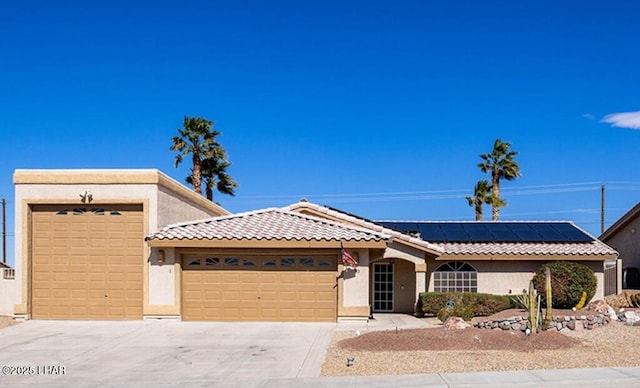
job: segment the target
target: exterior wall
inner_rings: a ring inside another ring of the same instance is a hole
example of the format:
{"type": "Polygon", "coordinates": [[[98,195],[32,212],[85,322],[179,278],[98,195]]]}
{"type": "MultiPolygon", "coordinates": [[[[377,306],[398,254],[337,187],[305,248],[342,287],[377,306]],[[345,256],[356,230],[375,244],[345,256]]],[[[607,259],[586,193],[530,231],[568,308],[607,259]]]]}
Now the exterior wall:
{"type": "Polygon", "coordinates": [[[221,211],[207,207],[200,203],[196,203],[192,198],[188,198],[167,187],[161,186],[158,191],[157,210],[157,217],[158,217],[156,229],[150,229],[153,231],[158,230],[168,225],[181,222],[186,222],[208,218],[228,214],[227,212],[221,211]]]}
{"type": "MultiPolygon", "coordinates": [[[[14,301],[14,314],[25,317],[29,317],[28,304],[28,287],[30,230],[30,204],[81,204],[79,194],[86,192],[93,194],[92,205],[96,205],[112,203],[142,203],[146,217],[145,228],[145,234],[149,232],[148,227],[148,221],[157,222],[156,216],[150,216],[149,207],[157,207],[154,201],[156,189],[154,185],[144,184],[130,184],[124,185],[108,184],[16,184],[15,189],[15,280],[19,285],[14,301]]],[[[143,258],[143,252],[141,252],[141,265],[144,265],[143,258]]]]}
{"type": "Polygon", "coordinates": [[[640,216],[634,219],[611,236],[605,242],[619,252],[619,257],[622,261],[623,268],[635,267],[640,269],[640,216]]]}
{"type": "Polygon", "coordinates": [[[348,270],[339,262],[338,267],[338,320],[355,319],[367,320],[370,314],[369,280],[370,276],[369,264],[371,259],[375,256],[375,251],[367,249],[352,249],[348,251],[353,255],[357,255],[358,267],[356,271],[348,270]]]}
{"type": "MultiPolygon", "coordinates": [[[[179,268],[179,262],[175,256],[175,250],[171,248],[163,248],[164,262],[159,264],[158,257],[159,249],[150,249],[149,254],[149,286],[148,293],[149,297],[146,315],[154,317],[158,316],[179,318],[181,312],[179,268]]],[[[196,194],[189,190],[185,194],[184,187],[172,181],[158,187],[156,206],[155,210],[152,203],[152,214],[157,216],[156,222],[150,221],[150,232],[156,231],[168,225],[180,222],[184,222],[202,219],[228,214],[224,209],[212,207],[209,201],[200,196],[193,198],[196,194]]]]}
{"type": "MultiPolygon", "coordinates": [[[[528,290],[530,280],[532,279],[537,269],[546,262],[554,260],[542,261],[485,261],[461,260],[473,266],[478,272],[478,292],[501,295],[514,294],[522,293],[523,290],[528,290]]],[[[596,292],[593,299],[602,299],[604,296],[604,267],[602,261],[578,261],[578,263],[584,264],[592,270],[598,282],[596,292]]],[[[431,259],[427,264],[428,271],[432,272],[445,262],[431,259]]],[[[433,292],[434,286],[432,277],[430,277],[428,291],[433,292]]]]}
{"type": "Polygon", "coordinates": [[[413,313],[415,310],[416,299],[415,298],[416,281],[415,264],[411,262],[403,260],[394,260],[394,311],[400,313],[413,313]]]}
{"type": "MultiPolygon", "coordinates": [[[[29,318],[29,280],[30,204],[59,204],[82,205],[79,195],[86,192],[91,194],[93,198],[90,205],[117,203],[143,204],[144,220],[144,235],[140,236],[141,240],[148,234],[167,224],[192,219],[227,214],[226,210],[198,195],[169,177],[157,170],[17,170],[14,175],[15,195],[15,293],[0,294],[0,312],[3,305],[13,306],[8,312],[18,316],[29,318]]],[[[160,265],[157,259],[159,250],[151,250],[146,245],[140,256],[140,263],[143,267],[143,312],[145,316],[180,316],[180,300],[179,279],[176,275],[176,263],[172,249],[165,249],[165,262],[160,265]]]]}
{"type": "Polygon", "coordinates": [[[425,253],[415,248],[409,247],[405,245],[391,242],[387,248],[384,253],[384,258],[391,259],[396,259],[394,258],[405,260],[414,263],[424,263],[425,257],[425,253]]]}
{"type": "MultiPolygon", "coordinates": [[[[426,286],[425,273],[416,269],[424,267],[425,259],[425,252],[405,245],[392,242],[387,248],[384,253],[384,259],[377,262],[392,262],[394,265],[394,312],[403,313],[414,313],[419,292],[426,291],[426,286]]],[[[372,284],[373,279],[370,277],[372,284]]]]}
{"type": "Polygon", "coordinates": [[[19,301],[20,289],[20,282],[16,279],[4,279],[2,273],[4,269],[0,268],[0,315],[9,316],[13,315],[14,309],[14,304],[19,301]]]}

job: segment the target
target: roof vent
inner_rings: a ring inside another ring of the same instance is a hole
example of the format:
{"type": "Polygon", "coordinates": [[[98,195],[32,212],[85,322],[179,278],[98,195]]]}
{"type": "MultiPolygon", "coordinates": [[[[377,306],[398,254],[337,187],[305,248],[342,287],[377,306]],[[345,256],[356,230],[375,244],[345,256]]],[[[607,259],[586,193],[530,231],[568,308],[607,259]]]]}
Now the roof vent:
{"type": "Polygon", "coordinates": [[[308,202],[308,200],[304,197],[303,197],[298,201],[301,202],[308,202]]]}

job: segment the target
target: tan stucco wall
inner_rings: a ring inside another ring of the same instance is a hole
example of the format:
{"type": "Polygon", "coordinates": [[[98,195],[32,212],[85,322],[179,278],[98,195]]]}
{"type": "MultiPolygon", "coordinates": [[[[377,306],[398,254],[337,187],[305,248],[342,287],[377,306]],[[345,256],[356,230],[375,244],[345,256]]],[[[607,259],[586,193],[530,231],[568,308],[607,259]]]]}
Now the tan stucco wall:
{"type": "Polygon", "coordinates": [[[208,206],[204,206],[200,201],[194,201],[166,187],[161,186],[158,190],[157,201],[157,206],[158,222],[156,230],[171,224],[204,219],[217,216],[229,214],[208,206]]]}
{"type": "Polygon", "coordinates": [[[640,217],[636,217],[636,218],[620,229],[611,237],[605,241],[609,245],[617,250],[622,263],[623,268],[634,267],[640,269],[640,217]]]}
{"type": "MultiPolygon", "coordinates": [[[[28,262],[30,234],[29,218],[30,212],[29,204],[80,204],[80,193],[88,192],[92,194],[94,199],[91,204],[97,205],[111,203],[143,203],[145,207],[144,212],[148,215],[144,226],[148,228],[149,223],[157,223],[157,215],[149,213],[150,201],[155,198],[155,186],[144,184],[119,185],[109,184],[102,185],[89,183],[87,184],[16,184],[15,189],[15,249],[16,281],[20,283],[20,290],[16,296],[14,313],[23,316],[28,316],[28,302],[29,273],[28,262]]],[[[144,252],[141,251],[140,265],[144,265],[144,252]]],[[[147,228],[144,232],[149,233],[147,228]]]]}
{"type": "Polygon", "coordinates": [[[416,285],[415,264],[411,262],[403,260],[394,260],[395,279],[394,280],[394,311],[402,313],[413,313],[415,309],[415,291],[416,285]]]}
{"type": "MultiPolygon", "coordinates": [[[[529,282],[533,277],[536,270],[547,261],[524,261],[465,261],[478,271],[478,292],[502,295],[522,293],[523,290],[528,290],[529,282]]],[[[591,269],[594,273],[598,282],[594,299],[602,299],[604,296],[604,277],[603,262],[586,262],[576,261],[585,265],[591,269]]],[[[441,261],[430,260],[427,264],[430,273],[445,262],[441,261]]],[[[434,292],[434,286],[432,277],[429,278],[428,291],[434,292]]]]}
{"type": "MultiPolygon", "coordinates": [[[[212,207],[209,201],[203,202],[201,196],[194,197],[193,192],[189,191],[185,193],[177,183],[163,180],[157,191],[157,206],[155,210],[157,215],[157,224],[151,226],[150,231],[156,231],[168,225],[183,222],[204,219],[216,216],[228,214],[223,208],[212,207]]],[[[175,250],[171,248],[163,248],[166,262],[159,264],[157,258],[159,249],[150,249],[149,263],[149,302],[148,315],[160,316],[171,315],[175,316],[180,315],[180,290],[181,286],[179,274],[176,267],[179,263],[175,256],[175,250]]]]}
{"type": "MultiPolygon", "coordinates": [[[[220,207],[208,201],[157,170],[16,170],[14,175],[15,193],[15,258],[17,291],[14,296],[0,296],[0,304],[14,304],[13,314],[28,317],[29,241],[30,225],[29,227],[30,204],[76,204],[81,205],[80,194],[86,192],[93,195],[92,205],[115,203],[131,203],[142,204],[145,219],[143,233],[140,237],[141,242],[146,235],[169,223],[196,218],[201,218],[229,213],[220,207]]],[[[179,315],[179,283],[174,266],[172,250],[167,253],[167,262],[160,266],[156,261],[157,249],[152,252],[145,243],[141,253],[140,262],[143,267],[143,314],[148,315],[179,315]]]]}
{"type": "MultiPolygon", "coordinates": [[[[391,242],[384,252],[384,258],[378,262],[394,262],[394,311],[402,313],[414,313],[415,307],[419,292],[426,291],[426,275],[424,271],[426,252],[400,243],[391,242]]],[[[371,288],[373,288],[373,280],[370,276],[371,288]]]]}
{"type": "Polygon", "coordinates": [[[384,259],[402,259],[414,263],[424,263],[425,257],[425,252],[415,248],[410,247],[406,245],[392,241],[388,246],[384,253],[384,259]]]}
{"type": "Polygon", "coordinates": [[[369,249],[359,249],[357,250],[350,250],[351,255],[357,255],[358,267],[356,271],[348,270],[345,273],[342,293],[343,297],[342,304],[344,307],[363,306],[368,306],[369,304],[368,284],[369,276],[369,249]]]}

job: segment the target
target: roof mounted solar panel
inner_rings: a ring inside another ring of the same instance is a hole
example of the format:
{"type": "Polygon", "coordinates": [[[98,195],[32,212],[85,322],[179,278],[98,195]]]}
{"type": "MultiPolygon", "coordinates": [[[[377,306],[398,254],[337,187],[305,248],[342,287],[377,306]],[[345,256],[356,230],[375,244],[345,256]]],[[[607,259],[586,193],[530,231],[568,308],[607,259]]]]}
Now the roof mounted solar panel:
{"type": "Polygon", "coordinates": [[[422,223],[418,225],[420,233],[420,235],[423,240],[430,241],[439,242],[444,241],[444,234],[440,223],[422,223]]]}
{"type": "Polygon", "coordinates": [[[464,228],[465,228],[469,236],[471,241],[476,242],[494,242],[495,238],[488,229],[486,224],[478,222],[479,223],[470,223],[464,224],[464,228]]]}
{"type": "Polygon", "coordinates": [[[384,226],[405,233],[413,233],[418,232],[421,239],[432,242],[442,242],[479,243],[483,242],[506,243],[531,242],[538,243],[574,243],[595,241],[593,238],[569,222],[544,222],[540,221],[532,222],[421,222],[385,221],[379,223],[384,226]]]}
{"type": "Polygon", "coordinates": [[[563,222],[561,223],[557,223],[554,225],[557,231],[562,234],[566,237],[568,242],[588,242],[596,240],[587,234],[571,223],[567,222],[563,222]]]}
{"type": "Polygon", "coordinates": [[[503,229],[505,230],[491,230],[491,234],[492,234],[494,238],[493,242],[518,242],[521,240],[520,239],[513,231],[508,229],[503,229]]]}

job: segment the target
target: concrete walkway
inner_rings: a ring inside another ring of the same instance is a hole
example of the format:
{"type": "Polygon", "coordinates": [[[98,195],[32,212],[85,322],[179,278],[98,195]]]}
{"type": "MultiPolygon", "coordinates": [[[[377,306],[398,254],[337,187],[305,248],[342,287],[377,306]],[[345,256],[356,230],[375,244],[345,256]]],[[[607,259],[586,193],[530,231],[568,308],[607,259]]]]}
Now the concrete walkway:
{"type": "Polygon", "coordinates": [[[303,387],[307,388],[332,387],[434,387],[459,388],[468,387],[494,387],[498,388],[517,387],[596,387],[635,388],[640,387],[640,368],[591,368],[583,369],[544,370],[526,371],[494,372],[459,373],[383,376],[360,376],[270,380],[260,387],[303,387]]]}

